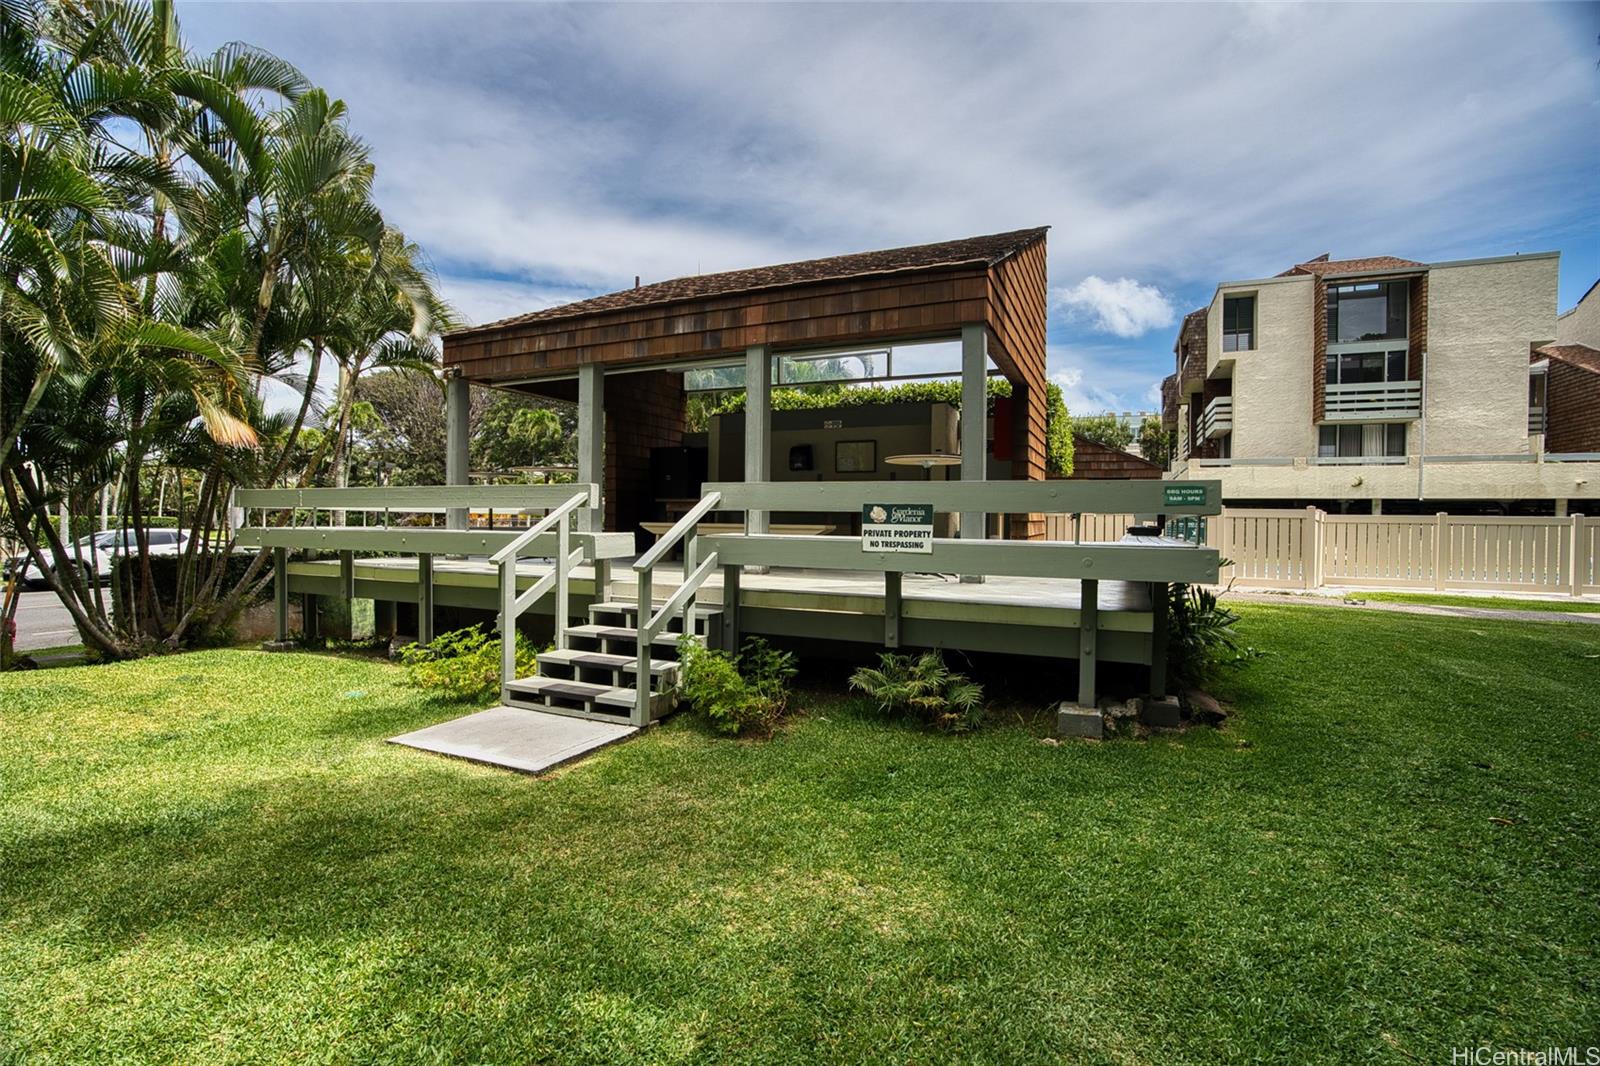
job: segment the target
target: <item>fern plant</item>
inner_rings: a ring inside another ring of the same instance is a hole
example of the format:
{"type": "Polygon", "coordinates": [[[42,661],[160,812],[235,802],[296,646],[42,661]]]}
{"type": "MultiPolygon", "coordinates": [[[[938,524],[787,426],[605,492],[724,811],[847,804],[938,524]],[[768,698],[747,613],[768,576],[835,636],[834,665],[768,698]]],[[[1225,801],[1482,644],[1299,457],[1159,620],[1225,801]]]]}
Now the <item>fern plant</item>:
{"type": "Polygon", "coordinates": [[[981,724],[985,709],[982,687],[948,666],[938,652],[927,652],[920,655],[880,654],[878,668],[863,667],[854,672],[849,682],[851,689],[868,697],[882,714],[914,717],[941,730],[956,732],[969,731],[981,724]]]}
{"type": "Polygon", "coordinates": [[[1167,588],[1168,601],[1167,620],[1168,669],[1171,682],[1181,692],[1204,686],[1220,662],[1239,654],[1235,627],[1240,615],[1220,603],[1213,591],[1198,585],[1170,584],[1167,588]]]}

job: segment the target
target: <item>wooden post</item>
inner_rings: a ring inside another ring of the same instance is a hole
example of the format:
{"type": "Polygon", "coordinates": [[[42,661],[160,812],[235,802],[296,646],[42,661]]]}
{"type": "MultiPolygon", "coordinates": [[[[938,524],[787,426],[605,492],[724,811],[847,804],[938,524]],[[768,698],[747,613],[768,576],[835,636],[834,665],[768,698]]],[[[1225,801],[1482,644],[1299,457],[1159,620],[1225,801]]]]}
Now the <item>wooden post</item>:
{"type": "Polygon", "coordinates": [[[287,568],[287,549],[279,547],[273,549],[275,611],[275,640],[279,642],[288,641],[288,598],[289,594],[287,568]]]}
{"type": "Polygon", "coordinates": [[[516,619],[515,602],[518,594],[516,586],[516,559],[512,557],[501,562],[499,566],[500,596],[499,624],[501,635],[501,698],[504,703],[509,695],[509,682],[516,679],[516,660],[515,647],[516,619]]]}
{"type": "MultiPolygon", "coordinates": [[[[764,345],[753,345],[746,350],[746,386],[744,459],[746,483],[766,483],[770,476],[770,439],[772,370],[770,350],[764,345]]],[[[768,514],[763,510],[749,510],[747,514],[746,532],[752,534],[766,533],[768,529],[768,514]]]]}
{"type": "Polygon", "coordinates": [[[353,600],[355,596],[354,551],[341,551],[338,555],[339,568],[340,596],[347,601],[353,600]]]}
{"type": "Polygon", "coordinates": [[[1445,591],[1449,567],[1449,558],[1450,542],[1446,526],[1447,512],[1437,512],[1434,530],[1433,559],[1434,571],[1434,587],[1436,591],[1445,591]]]}
{"type": "Polygon", "coordinates": [[[1150,674],[1150,695],[1153,700],[1163,699],[1166,695],[1168,655],[1167,615],[1169,587],[1164,583],[1150,583],[1150,593],[1152,604],[1151,667],[1150,674]]]}
{"type": "Polygon", "coordinates": [[[884,571],[885,587],[884,615],[885,627],[884,642],[886,648],[894,649],[900,647],[900,637],[902,602],[902,574],[897,571],[884,571]]]}
{"type": "MultiPolygon", "coordinates": [[[[599,532],[604,528],[605,504],[605,442],[603,365],[598,363],[581,364],[578,373],[578,418],[577,479],[579,483],[599,485],[601,497],[597,507],[580,509],[580,529],[587,532],[599,532]]],[[[605,594],[597,585],[596,598],[603,599],[605,594]]],[[[601,573],[597,570],[597,582],[601,573]]]]}
{"type": "Polygon", "coordinates": [[[417,641],[422,644],[429,644],[434,636],[433,612],[434,602],[433,575],[433,558],[431,554],[423,553],[418,555],[418,608],[417,641]]]}
{"type": "Polygon", "coordinates": [[[723,573],[722,650],[735,650],[739,647],[740,633],[739,602],[742,567],[735,565],[722,566],[723,573]]]}
{"type": "Polygon", "coordinates": [[[1079,664],[1080,668],[1078,704],[1085,708],[1097,707],[1096,680],[1096,637],[1098,625],[1098,605],[1097,601],[1098,583],[1097,579],[1085,579],[1080,582],[1081,596],[1079,664]]]}
{"type": "Polygon", "coordinates": [[[1320,587],[1323,582],[1324,530],[1321,519],[1321,512],[1314,506],[1307,506],[1302,537],[1302,546],[1305,556],[1303,563],[1303,584],[1306,591],[1320,587]]]}
{"type": "MultiPolygon", "coordinates": [[[[445,390],[446,450],[446,484],[452,486],[465,486],[470,484],[469,463],[470,431],[469,422],[469,385],[457,366],[446,370],[445,390]]],[[[469,524],[469,509],[464,507],[447,508],[445,525],[452,529],[467,529],[469,524]]]]}
{"type": "Polygon", "coordinates": [[[653,574],[651,569],[647,568],[638,573],[637,590],[636,645],[636,694],[632,722],[636,727],[643,727],[649,723],[650,695],[652,674],[650,668],[653,652],[653,635],[650,625],[653,614],[653,574]]]}
{"type": "Polygon", "coordinates": [[[604,602],[609,600],[609,589],[611,574],[611,565],[610,560],[596,558],[592,560],[593,574],[593,602],[604,602]]]}
{"type": "Polygon", "coordinates": [[[1569,561],[1570,595],[1581,596],[1584,586],[1584,576],[1588,568],[1588,560],[1579,554],[1585,547],[1582,536],[1584,521],[1583,514],[1575,514],[1569,517],[1570,529],[1569,535],[1570,545],[1568,556],[1569,561]]]}
{"type": "Polygon", "coordinates": [[[565,649],[565,632],[570,620],[569,587],[569,570],[570,536],[567,517],[563,516],[557,528],[556,578],[553,634],[554,648],[565,649]]]}
{"type": "MultiPolygon", "coordinates": [[[[699,563],[699,555],[697,537],[697,527],[691,527],[683,539],[683,574],[685,579],[695,570],[699,563]]],[[[683,632],[691,635],[696,633],[696,603],[698,596],[697,592],[690,595],[684,604],[683,613],[684,621],[683,632]]]]}
{"type": "MultiPolygon", "coordinates": [[[[987,326],[981,322],[962,326],[962,409],[960,422],[961,482],[983,482],[987,475],[987,326]]],[[[986,538],[987,514],[982,511],[963,511],[960,515],[960,538],[981,540],[986,538]]],[[[983,574],[961,575],[961,581],[969,583],[982,582],[983,574]]]]}

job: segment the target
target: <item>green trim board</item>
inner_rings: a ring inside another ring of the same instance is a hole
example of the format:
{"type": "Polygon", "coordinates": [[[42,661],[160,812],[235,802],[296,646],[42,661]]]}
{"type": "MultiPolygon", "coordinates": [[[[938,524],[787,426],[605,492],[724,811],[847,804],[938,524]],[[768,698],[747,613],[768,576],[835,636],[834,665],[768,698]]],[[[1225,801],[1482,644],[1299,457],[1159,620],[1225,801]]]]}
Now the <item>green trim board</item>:
{"type": "Polygon", "coordinates": [[[1108,481],[969,481],[867,481],[795,483],[706,483],[702,494],[721,493],[723,510],[856,512],[863,504],[931,504],[939,512],[981,511],[991,513],[1046,513],[1221,514],[1221,482],[1213,480],[1176,482],[1151,480],[1108,481]],[[1186,503],[1168,503],[1168,489],[1184,489],[1186,503]]]}

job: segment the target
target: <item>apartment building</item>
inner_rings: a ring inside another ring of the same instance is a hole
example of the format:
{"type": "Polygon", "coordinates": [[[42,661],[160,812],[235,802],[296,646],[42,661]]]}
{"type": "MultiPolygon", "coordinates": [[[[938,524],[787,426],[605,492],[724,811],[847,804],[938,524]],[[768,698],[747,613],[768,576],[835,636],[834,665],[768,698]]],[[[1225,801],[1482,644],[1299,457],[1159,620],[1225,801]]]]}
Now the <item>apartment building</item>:
{"type": "Polygon", "coordinates": [[[1575,335],[1600,315],[1574,308],[1571,339],[1557,329],[1558,252],[1428,264],[1389,256],[1339,260],[1323,255],[1268,278],[1222,283],[1208,305],[1185,316],[1175,346],[1176,372],[1163,383],[1164,418],[1178,436],[1171,478],[1219,478],[1226,502],[1237,507],[1315,506],[1348,512],[1563,514],[1600,508],[1600,420],[1584,388],[1600,389],[1600,353],[1575,335]]]}

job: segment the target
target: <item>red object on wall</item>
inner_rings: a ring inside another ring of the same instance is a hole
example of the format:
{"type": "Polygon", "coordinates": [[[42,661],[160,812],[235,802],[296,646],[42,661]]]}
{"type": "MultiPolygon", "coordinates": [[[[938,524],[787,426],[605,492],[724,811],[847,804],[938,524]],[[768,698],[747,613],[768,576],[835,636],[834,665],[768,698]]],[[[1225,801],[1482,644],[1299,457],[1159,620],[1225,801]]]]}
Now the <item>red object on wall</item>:
{"type": "Polygon", "coordinates": [[[994,397],[994,408],[992,454],[996,460],[1010,460],[1013,456],[1013,440],[1014,436],[1013,415],[1013,401],[1011,397],[994,397]]]}

